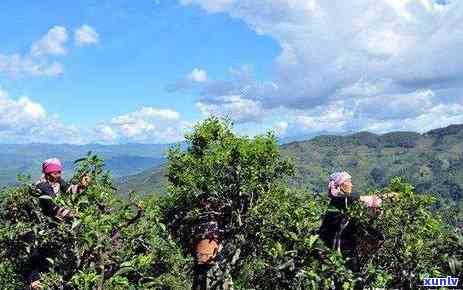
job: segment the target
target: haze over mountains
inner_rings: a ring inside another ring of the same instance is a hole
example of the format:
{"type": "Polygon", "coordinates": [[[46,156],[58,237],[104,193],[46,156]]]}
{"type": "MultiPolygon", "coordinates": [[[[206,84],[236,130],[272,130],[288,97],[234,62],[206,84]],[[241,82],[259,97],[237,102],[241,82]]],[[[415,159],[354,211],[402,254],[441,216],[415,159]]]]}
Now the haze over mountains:
{"type": "MultiPolygon", "coordinates": [[[[153,168],[157,167],[165,161],[165,154],[167,149],[175,144],[142,144],[134,143],[115,145],[90,144],[86,145],[54,144],[36,143],[29,144],[0,144],[0,161],[2,165],[0,169],[0,187],[16,183],[18,173],[27,175],[31,175],[32,179],[38,178],[41,172],[41,162],[47,158],[56,157],[60,159],[64,164],[65,176],[71,175],[74,165],[74,161],[84,156],[90,151],[99,155],[105,159],[106,168],[111,171],[112,175],[117,178],[127,176],[131,176],[153,168]]],[[[297,140],[306,140],[316,135],[312,135],[302,135],[281,139],[280,144],[291,142],[297,140]]],[[[179,145],[184,146],[184,142],[179,145]]]]}
{"type": "MultiPolygon", "coordinates": [[[[281,145],[282,156],[293,159],[296,165],[296,176],[290,180],[292,186],[311,192],[324,192],[328,175],[335,170],[343,169],[352,173],[357,192],[362,192],[386,186],[389,177],[402,176],[415,185],[420,192],[432,192],[446,199],[458,202],[463,198],[463,125],[452,125],[445,128],[436,129],[423,134],[412,132],[393,132],[382,135],[364,132],[347,135],[329,135],[317,136],[305,141],[297,141],[281,145]]],[[[31,174],[33,179],[40,175],[40,165],[42,160],[52,157],[58,157],[63,161],[67,175],[72,173],[73,161],[83,156],[89,151],[99,154],[106,160],[106,168],[111,171],[122,194],[132,190],[147,193],[155,192],[162,193],[166,182],[164,167],[166,150],[174,144],[81,145],[65,145],[35,144],[13,145],[0,144],[0,186],[16,183],[17,173],[31,174]]],[[[284,138],[280,143],[290,140],[284,138]]]]}
{"type": "MultiPolygon", "coordinates": [[[[430,131],[424,134],[413,132],[395,132],[379,135],[366,132],[361,132],[345,136],[328,135],[315,137],[309,140],[281,145],[282,156],[293,159],[296,165],[296,176],[289,182],[294,186],[310,192],[324,193],[326,189],[326,181],[329,174],[335,170],[348,170],[353,176],[356,192],[364,192],[385,186],[390,178],[396,176],[402,176],[416,186],[418,192],[426,192],[433,193],[448,200],[459,202],[463,196],[463,125],[453,125],[448,127],[430,131]]],[[[136,175],[120,179],[120,189],[122,193],[131,190],[147,193],[152,192],[163,192],[166,181],[163,166],[157,166],[136,175]]]]}
{"type": "Polygon", "coordinates": [[[101,155],[105,160],[106,168],[109,169],[114,177],[137,174],[142,171],[157,165],[161,164],[164,159],[165,150],[172,145],[166,144],[134,144],[112,145],[105,145],[91,144],[87,145],[27,144],[0,144],[0,162],[2,165],[0,169],[0,186],[16,183],[18,173],[31,175],[33,179],[39,177],[41,170],[41,162],[45,159],[53,157],[59,157],[64,165],[65,175],[72,173],[74,161],[84,156],[90,151],[101,155]]]}

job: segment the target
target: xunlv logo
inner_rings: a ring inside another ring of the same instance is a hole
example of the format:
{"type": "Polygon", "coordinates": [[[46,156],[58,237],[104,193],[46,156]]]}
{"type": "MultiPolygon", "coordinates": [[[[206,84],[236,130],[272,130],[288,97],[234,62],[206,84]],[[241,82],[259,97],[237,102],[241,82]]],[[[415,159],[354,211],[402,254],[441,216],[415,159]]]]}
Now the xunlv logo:
{"type": "Polygon", "coordinates": [[[423,286],[431,287],[432,286],[450,286],[450,287],[459,285],[458,284],[459,278],[454,278],[450,276],[445,277],[447,278],[424,278],[423,283],[424,281],[424,285],[423,286]]]}

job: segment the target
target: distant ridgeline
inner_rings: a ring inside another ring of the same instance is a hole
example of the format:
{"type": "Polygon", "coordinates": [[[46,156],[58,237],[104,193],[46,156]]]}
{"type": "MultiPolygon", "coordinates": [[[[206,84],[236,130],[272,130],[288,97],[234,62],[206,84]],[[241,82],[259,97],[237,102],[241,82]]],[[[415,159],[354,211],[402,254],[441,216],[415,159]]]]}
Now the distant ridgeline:
{"type": "MultiPolygon", "coordinates": [[[[453,125],[445,128],[433,130],[423,134],[412,132],[396,132],[380,135],[364,132],[343,136],[329,135],[319,136],[309,140],[281,145],[282,155],[293,159],[296,165],[296,176],[289,181],[291,185],[312,192],[324,193],[326,189],[326,179],[332,171],[342,169],[349,171],[353,175],[356,192],[361,192],[384,187],[392,176],[402,176],[415,185],[417,192],[434,193],[446,199],[461,201],[463,194],[463,125],[453,125]]],[[[101,145],[62,145],[40,144],[8,145],[0,144],[0,187],[16,182],[17,173],[30,174],[36,179],[40,173],[40,164],[43,159],[56,156],[62,160],[68,173],[72,172],[73,161],[83,156],[90,150],[106,159],[106,166],[117,179],[121,194],[133,190],[145,193],[156,192],[163,193],[165,189],[165,172],[163,167],[165,150],[173,145],[145,144],[101,145]]]]}
{"type": "MultiPolygon", "coordinates": [[[[392,176],[402,176],[415,185],[417,192],[434,193],[446,199],[460,201],[463,195],[463,125],[453,125],[445,128],[433,130],[424,134],[420,134],[413,132],[397,132],[378,135],[366,132],[362,132],[346,136],[337,136],[331,135],[319,136],[307,141],[289,143],[281,146],[283,156],[292,158],[296,165],[297,170],[295,178],[290,181],[291,185],[312,192],[324,193],[326,189],[326,181],[329,174],[335,170],[344,169],[352,173],[356,192],[362,192],[384,187],[392,176]]],[[[125,177],[119,180],[121,192],[126,192],[131,189],[145,193],[152,192],[162,192],[166,181],[163,168],[159,166],[136,175],[125,177]]]]}
{"type": "Polygon", "coordinates": [[[53,144],[0,144],[0,163],[2,165],[0,169],[0,187],[16,183],[18,173],[27,175],[31,175],[33,179],[37,178],[42,173],[40,168],[42,160],[52,157],[58,157],[64,162],[65,176],[72,173],[75,160],[84,156],[90,151],[97,154],[105,159],[106,167],[116,177],[137,174],[149,168],[162,164],[165,158],[165,151],[172,145],[166,144],[137,144],[103,145],[96,144],[82,145],[53,144]]]}

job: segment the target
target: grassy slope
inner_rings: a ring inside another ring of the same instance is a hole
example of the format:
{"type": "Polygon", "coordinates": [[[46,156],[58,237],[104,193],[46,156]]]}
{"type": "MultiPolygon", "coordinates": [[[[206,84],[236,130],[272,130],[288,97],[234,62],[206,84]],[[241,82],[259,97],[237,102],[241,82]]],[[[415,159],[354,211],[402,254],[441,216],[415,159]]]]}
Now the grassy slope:
{"type": "MultiPolygon", "coordinates": [[[[463,125],[455,125],[445,128],[434,130],[422,135],[414,132],[397,132],[380,135],[364,132],[346,136],[320,136],[307,141],[290,143],[280,146],[283,156],[293,159],[297,167],[296,176],[291,181],[292,185],[306,190],[310,192],[325,192],[326,183],[329,173],[343,169],[352,173],[357,192],[363,192],[377,188],[382,188],[391,176],[403,176],[416,186],[418,191],[434,193],[445,198],[456,200],[462,199],[463,193],[463,125]]],[[[154,192],[162,193],[166,181],[163,168],[159,167],[142,172],[137,175],[126,177],[120,180],[121,191],[126,192],[130,189],[145,193],[154,192]]]]}

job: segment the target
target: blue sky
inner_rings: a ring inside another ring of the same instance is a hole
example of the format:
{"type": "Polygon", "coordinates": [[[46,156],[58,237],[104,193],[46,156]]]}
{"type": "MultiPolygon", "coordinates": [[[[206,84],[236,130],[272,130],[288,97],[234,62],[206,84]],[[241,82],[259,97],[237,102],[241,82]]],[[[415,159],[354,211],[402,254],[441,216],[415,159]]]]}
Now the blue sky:
{"type": "Polygon", "coordinates": [[[0,2],[0,140],[5,143],[44,142],[61,143],[123,143],[128,142],[165,143],[179,141],[195,122],[211,114],[231,117],[240,133],[253,135],[271,129],[282,136],[323,132],[413,130],[422,131],[454,123],[463,123],[463,104],[461,95],[463,63],[458,57],[463,45],[463,8],[459,1],[403,0],[357,1],[255,0],[226,0],[74,1],[5,1],[0,2]]]}

